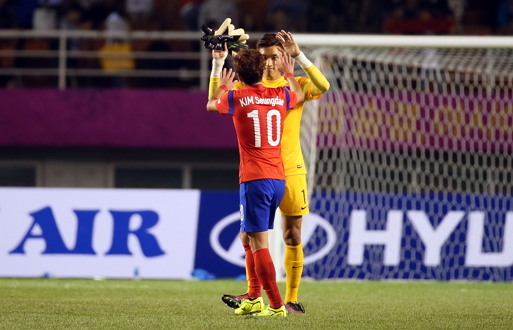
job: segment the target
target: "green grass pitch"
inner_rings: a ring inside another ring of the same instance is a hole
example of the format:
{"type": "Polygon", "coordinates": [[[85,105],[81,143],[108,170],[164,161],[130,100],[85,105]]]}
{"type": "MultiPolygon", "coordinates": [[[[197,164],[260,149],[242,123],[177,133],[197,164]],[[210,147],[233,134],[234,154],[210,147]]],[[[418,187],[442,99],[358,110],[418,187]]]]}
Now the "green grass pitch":
{"type": "MultiPolygon", "coordinates": [[[[304,282],[301,287],[300,297],[305,306],[307,313],[303,315],[291,315],[286,318],[260,318],[249,316],[235,316],[233,311],[222,303],[220,298],[223,293],[243,293],[246,283],[229,280],[203,281],[135,280],[38,279],[0,279],[0,328],[16,329],[25,328],[37,329],[44,328],[237,328],[280,328],[353,328],[380,329],[417,328],[421,329],[450,328],[513,329],[513,287],[512,283],[406,282],[346,281],[332,281],[304,282]]],[[[283,283],[279,283],[280,289],[283,290],[283,283]]]]}

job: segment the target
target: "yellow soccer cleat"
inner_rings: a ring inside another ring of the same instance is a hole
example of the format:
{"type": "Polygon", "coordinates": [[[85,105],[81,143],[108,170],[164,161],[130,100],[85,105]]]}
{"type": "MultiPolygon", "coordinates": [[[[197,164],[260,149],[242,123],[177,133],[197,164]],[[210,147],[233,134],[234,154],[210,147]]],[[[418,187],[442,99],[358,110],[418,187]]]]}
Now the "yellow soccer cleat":
{"type": "Polygon", "coordinates": [[[260,312],[253,315],[256,316],[267,316],[286,317],[287,315],[287,311],[284,305],[283,304],[280,308],[276,309],[271,308],[270,306],[266,306],[266,308],[260,312]]]}
{"type": "Polygon", "coordinates": [[[251,314],[258,313],[262,311],[265,305],[262,297],[259,297],[252,300],[248,299],[243,299],[240,304],[239,308],[235,308],[235,314],[240,315],[246,315],[251,314]]]}

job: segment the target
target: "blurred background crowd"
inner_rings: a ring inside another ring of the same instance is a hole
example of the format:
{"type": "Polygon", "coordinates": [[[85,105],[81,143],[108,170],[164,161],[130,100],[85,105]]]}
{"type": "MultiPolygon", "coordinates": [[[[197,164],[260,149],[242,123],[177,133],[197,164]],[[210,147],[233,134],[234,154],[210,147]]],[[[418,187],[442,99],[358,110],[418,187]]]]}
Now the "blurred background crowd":
{"type": "Polygon", "coordinates": [[[198,30],[201,23],[209,23],[214,26],[219,24],[225,17],[231,17],[237,25],[244,27],[248,31],[274,31],[282,28],[295,32],[324,33],[383,33],[406,34],[508,34],[512,32],[513,0],[326,0],[322,1],[306,0],[260,0],[256,1],[244,0],[0,0],[0,29],[106,29],[109,25],[136,30],[198,30]]]}
{"type": "MultiPolygon", "coordinates": [[[[127,62],[121,78],[102,71],[107,68],[99,55],[110,40],[89,38],[70,38],[66,44],[67,51],[80,51],[82,55],[68,53],[66,87],[128,87],[147,88],[158,87],[199,88],[202,81],[199,74],[192,72],[201,68],[198,53],[200,46],[200,25],[206,24],[214,28],[218,27],[226,17],[230,17],[235,26],[244,28],[248,33],[277,31],[283,29],[297,33],[437,35],[504,35],[513,34],[513,0],[260,0],[256,1],[248,0],[0,0],[0,32],[13,34],[6,37],[0,37],[0,88],[57,86],[59,80],[57,76],[59,45],[58,34],[48,37],[23,37],[17,30],[43,31],[47,30],[114,31],[191,31],[199,36],[192,35],[188,40],[147,40],[135,38],[125,42],[130,44],[129,53],[135,57],[127,62]],[[148,70],[164,72],[168,75],[142,76],[140,71],[136,74],[132,70],[148,70]],[[161,58],[139,56],[144,53],[160,54],[161,58]],[[77,70],[96,70],[96,73],[78,72],[77,70]]],[[[250,46],[257,38],[250,38],[250,46]]]]}

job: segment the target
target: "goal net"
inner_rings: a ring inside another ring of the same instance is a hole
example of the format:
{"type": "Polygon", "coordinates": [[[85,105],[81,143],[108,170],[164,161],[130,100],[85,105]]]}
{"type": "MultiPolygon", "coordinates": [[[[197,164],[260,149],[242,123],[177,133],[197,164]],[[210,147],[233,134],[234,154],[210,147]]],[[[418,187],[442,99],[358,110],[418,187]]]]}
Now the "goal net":
{"type": "Polygon", "coordinates": [[[388,36],[381,36],[377,45],[365,44],[365,35],[346,43],[344,38],[331,37],[329,46],[321,46],[297,39],[300,45],[330,82],[332,88],[318,101],[307,102],[302,125],[302,145],[309,172],[312,216],[305,218],[303,234],[306,261],[303,276],[316,278],[472,280],[512,281],[513,272],[513,48],[500,48],[512,44],[510,38],[492,40],[497,42],[489,47],[482,46],[491,40],[482,38],[393,37],[390,45],[381,44],[388,36]],[[330,226],[317,226],[324,221],[309,223],[310,217],[318,215],[330,226]],[[325,245],[330,245],[329,251],[319,254],[325,245]]]}

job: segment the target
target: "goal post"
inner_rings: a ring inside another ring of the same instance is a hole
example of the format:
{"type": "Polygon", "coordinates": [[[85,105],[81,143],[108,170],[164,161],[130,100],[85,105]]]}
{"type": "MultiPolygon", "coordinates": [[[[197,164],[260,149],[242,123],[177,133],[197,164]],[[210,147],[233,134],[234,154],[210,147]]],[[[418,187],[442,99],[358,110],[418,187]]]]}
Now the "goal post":
{"type": "MultiPolygon", "coordinates": [[[[482,280],[505,281],[513,279],[513,144],[513,37],[342,35],[294,35],[296,40],[306,54],[329,80],[332,88],[319,100],[306,103],[302,126],[302,146],[309,174],[311,215],[304,218],[303,241],[305,256],[304,276],[315,278],[465,280],[482,280]]],[[[271,239],[276,246],[282,238],[276,236],[271,239]]]]}

